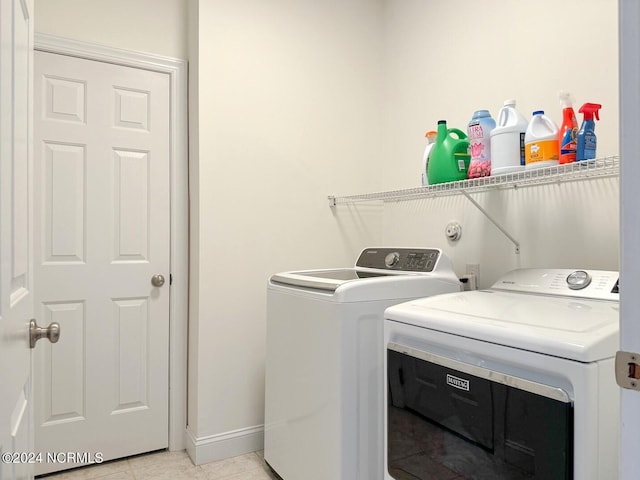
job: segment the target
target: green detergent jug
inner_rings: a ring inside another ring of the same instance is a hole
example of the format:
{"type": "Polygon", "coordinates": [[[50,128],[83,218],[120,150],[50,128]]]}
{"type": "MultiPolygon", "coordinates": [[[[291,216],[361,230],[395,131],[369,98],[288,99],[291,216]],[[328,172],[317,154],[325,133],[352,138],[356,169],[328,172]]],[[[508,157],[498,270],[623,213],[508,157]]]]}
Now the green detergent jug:
{"type": "Polygon", "coordinates": [[[467,172],[470,161],[470,155],[468,152],[469,142],[466,134],[461,130],[454,128],[447,129],[446,121],[442,120],[438,122],[437,136],[436,141],[430,153],[427,174],[429,184],[435,184],[463,180],[467,178],[467,172]]]}

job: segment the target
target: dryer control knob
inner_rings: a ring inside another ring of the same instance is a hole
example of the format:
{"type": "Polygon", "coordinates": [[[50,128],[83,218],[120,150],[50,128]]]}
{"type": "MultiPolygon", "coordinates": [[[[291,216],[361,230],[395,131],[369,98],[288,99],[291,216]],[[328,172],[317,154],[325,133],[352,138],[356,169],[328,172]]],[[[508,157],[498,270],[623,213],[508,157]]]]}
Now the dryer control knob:
{"type": "Polygon", "coordinates": [[[585,271],[575,271],[568,276],[566,280],[569,288],[573,290],[578,290],[582,289],[586,287],[590,284],[592,279],[589,273],[585,271]]]}
{"type": "Polygon", "coordinates": [[[388,268],[392,268],[394,266],[399,262],[400,258],[400,256],[398,252],[393,252],[386,255],[385,260],[385,264],[388,268]]]}

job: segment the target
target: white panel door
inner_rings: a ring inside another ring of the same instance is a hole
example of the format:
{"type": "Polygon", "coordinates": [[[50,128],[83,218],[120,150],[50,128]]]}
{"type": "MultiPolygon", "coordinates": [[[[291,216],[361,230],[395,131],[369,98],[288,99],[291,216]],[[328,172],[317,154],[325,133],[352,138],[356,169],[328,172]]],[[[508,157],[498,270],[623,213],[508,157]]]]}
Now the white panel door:
{"type": "MultiPolygon", "coordinates": [[[[50,53],[36,52],[34,85],[35,185],[35,254],[36,310],[43,323],[57,321],[64,333],[55,348],[45,347],[34,355],[35,432],[36,450],[43,452],[87,452],[78,464],[95,462],[97,453],[107,460],[168,447],[169,257],[170,240],[169,151],[169,76],[165,74],[50,53]],[[151,279],[156,273],[166,278],[164,286],[153,286],[151,279]]],[[[78,465],[45,463],[35,469],[40,474],[78,465]]]]}
{"type": "Polygon", "coordinates": [[[0,479],[27,479],[33,477],[33,463],[36,459],[27,455],[34,450],[31,435],[33,412],[30,381],[31,363],[31,351],[29,347],[29,322],[33,315],[33,284],[30,231],[32,202],[32,177],[30,107],[32,68],[32,0],[0,0],[0,244],[0,453],[0,479]]]}

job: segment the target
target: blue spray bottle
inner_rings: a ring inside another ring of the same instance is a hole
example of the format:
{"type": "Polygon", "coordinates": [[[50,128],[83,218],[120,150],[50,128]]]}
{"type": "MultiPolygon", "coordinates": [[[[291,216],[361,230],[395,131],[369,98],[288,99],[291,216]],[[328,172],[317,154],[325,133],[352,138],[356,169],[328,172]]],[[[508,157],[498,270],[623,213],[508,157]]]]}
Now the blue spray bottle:
{"type": "Polygon", "coordinates": [[[596,153],[597,139],[595,133],[595,126],[594,115],[596,120],[599,120],[599,111],[603,105],[591,103],[586,103],[579,109],[579,113],[584,113],[582,124],[577,135],[577,141],[576,160],[579,161],[592,159],[596,159],[596,153]]]}

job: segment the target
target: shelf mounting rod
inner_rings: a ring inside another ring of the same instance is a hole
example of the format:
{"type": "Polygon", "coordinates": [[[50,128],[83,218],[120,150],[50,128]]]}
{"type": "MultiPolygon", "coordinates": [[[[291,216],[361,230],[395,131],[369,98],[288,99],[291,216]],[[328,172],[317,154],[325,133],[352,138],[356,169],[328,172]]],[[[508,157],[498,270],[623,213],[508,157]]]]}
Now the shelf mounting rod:
{"type": "Polygon", "coordinates": [[[461,193],[481,212],[487,217],[487,219],[493,223],[515,246],[515,253],[518,254],[520,253],[520,243],[501,226],[476,200],[472,198],[468,192],[464,190],[461,190],[461,193]]]}

